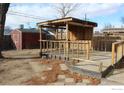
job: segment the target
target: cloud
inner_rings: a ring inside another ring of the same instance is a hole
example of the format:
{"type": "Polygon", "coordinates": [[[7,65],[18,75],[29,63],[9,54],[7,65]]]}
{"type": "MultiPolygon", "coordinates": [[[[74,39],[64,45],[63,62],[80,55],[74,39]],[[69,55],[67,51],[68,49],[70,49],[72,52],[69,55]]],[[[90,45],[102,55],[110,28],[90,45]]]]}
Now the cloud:
{"type": "MultiPolygon", "coordinates": [[[[111,14],[116,13],[121,6],[123,4],[110,4],[98,3],[100,4],[96,3],[97,4],[82,3],[84,4],[80,4],[80,5],[76,11],[69,16],[71,16],[83,19],[84,17],[85,12],[90,18],[100,16],[110,15],[111,14]]],[[[35,17],[38,17],[39,19],[39,17],[48,20],[46,19],[51,19],[56,18],[57,14],[55,11],[54,7],[52,7],[56,4],[47,4],[45,3],[39,4],[35,3],[37,4],[12,4],[10,8],[9,7],[9,11],[15,11],[27,14],[24,16],[31,15],[35,17]]],[[[6,24],[7,25],[13,27],[11,28],[15,28],[19,27],[20,24],[24,24],[28,26],[27,24],[29,23],[32,25],[30,26],[35,26],[37,22],[43,21],[44,20],[35,19],[24,17],[19,16],[15,15],[10,15],[8,11],[6,24]]]]}
{"type": "Polygon", "coordinates": [[[80,5],[80,7],[78,8],[81,8],[74,13],[77,14],[72,16],[74,16],[78,15],[76,16],[81,18],[85,16],[83,15],[86,14],[90,17],[94,17],[101,16],[109,15],[113,13],[116,13],[119,8],[122,4],[109,4],[101,3],[98,3],[94,4],[87,4],[83,5],[85,4],[80,5]]]}
{"type": "Polygon", "coordinates": [[[20,23],[21,24],[33,23],[36,24],[37,22],[42,21],[42,19],[47,19],[46,20],[54,17],[53,10],[49,4],[17,4],[14,6],[9,8],[8,15],[7,13],[6,25],[10,25],[12,28],[19,27],[20,23]],[[17,15],[14,15],[13,14],[14,11],[21,13],[25,13],[24,14],[20,14],[16,13],[17,15]],[[32,18],[28,17],[17,16],[20,15],[27,16],[31,16],[32,18]],[[41,18],[41,19],[41,20],[40,19],[36,19],[37,18],[41,18]],[[34,18],[35,18],[34,20],[33,17],[34,18]]]}

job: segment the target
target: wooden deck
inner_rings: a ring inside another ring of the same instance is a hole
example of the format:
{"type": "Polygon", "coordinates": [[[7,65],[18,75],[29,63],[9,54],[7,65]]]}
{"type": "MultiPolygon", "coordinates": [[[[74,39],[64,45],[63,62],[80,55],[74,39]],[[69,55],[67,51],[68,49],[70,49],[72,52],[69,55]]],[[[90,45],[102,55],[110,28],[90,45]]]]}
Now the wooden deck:
{"type": "Polygon", "coordinates": [[[97,74],[98,75],[93,77],[99,77],[101,76],[101,72],[105,70],[111,65],[112,65],[112,58],[111,60],[112,56],[111,58],[112,53],[111,52],[95,51],[91,51],[93,52],[89,53],[90,57],[89,61],[86,57],[86,55],[79,54],[77,58],[77,54],[76,53],[72,54],[73,53],[69,52],[69,59],[65,59],[63,55],[62,57],[63,54],[64,56],[64,52],[61,52],[60,56],[57,51],[53,51],[52,54],[49,55],[50,58],[53,58],[60,59],[59,57],[61,56],[61,61],[62,60],[66,60],[64,61],[69,62],[71,63],[75,61],[76,65],[75,63],[71,68],[77,69],[81,69],[79,70],[77,71],[81,72],[80,70],[84,71],[83,72],[87,71],[86,72],[97,74]],[[77,62],[78,61],[80,62],[77,62]]]}
{"type": "Polygon", "coordinates": [[[94,52],[90,53],[90,59],[88,60],[84,59],[86,58],[81,59],[83,58],[80,58],[80,62],[76,64],[75,63],[75,67],[81,68],[93,71],[101,73],[99,72],[101,72],[105,70],[111,65],[112,65],[111,60],[111,52],[106,52],[96,51],[92,51],[94,52]]]}
{"type": "Polygon", "coordinates": [[[112,71],[108,71],[108,69],[111,65],[113,70],[114,65],[122,58],[124,54],[124,50],[123,45],[124,47],[124,43],[123,41],[119,41],[112,44],[112,50],[111,52],[103,51],[96,51],[92,49],[91,44],[88,40],[87,42],[81,41],[54,41],[42,40],[41,52],[41,56],[45,56],[44,55],[50,58],[53,58],[63,60],[67,63],[68,63],[72,66],[68,66],[71,68],[76,71],[77,71],[82,73],[87,72],[84,74],[89,73],[87,74],[96,77],[101,77],[102,74],[103,76],[103,72],[108,73],[112,71]]]}

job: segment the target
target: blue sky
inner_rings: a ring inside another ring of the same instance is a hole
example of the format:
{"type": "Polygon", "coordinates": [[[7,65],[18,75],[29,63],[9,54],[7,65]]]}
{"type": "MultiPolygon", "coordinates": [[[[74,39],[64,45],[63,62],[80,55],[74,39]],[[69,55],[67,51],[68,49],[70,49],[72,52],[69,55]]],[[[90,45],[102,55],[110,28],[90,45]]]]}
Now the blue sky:
{"type": "MultiPolygon", "coordinates": [[[[36,23],[42,21],[50,19],[54,19],[58,17],[56,10],[55,11],[54,7],[59,4],[51,3],[47,4],[41,3],[43,4],[11,4],[11,5],[8,12],[6,22],[6,26],[9,26],[14,29],[14,28],[18,28],[20,24],[24,24],[26,28],[27,27],[36,27],[36,23]],[[14,12],[14,13],[16,12],[23,13],[23,15],[28,16],[32,16],[36,18],[40,18],[41,19],[36,19],[15,15],[11,14],[14,12]]],[[[68,16],[70,16],[75,17],[81,19],[83,19],[85,14],[87,14],[87,18],[90,20],[98,23],[98,27],[94,29],[97,30],[99,30],[103,28],[106,24],[111,24],[115,26],[116,27],[121,27],[122,23],[120,18],[124,16],[124,11],[123,13],[124,8],[124,4],[122,3],[116,3],[118,4],[112,3],[111,4],[105,3],[91,3],[93,4],[87,3],[82,3],[78,8],[77,10],[76,10],[68,16]]]]}

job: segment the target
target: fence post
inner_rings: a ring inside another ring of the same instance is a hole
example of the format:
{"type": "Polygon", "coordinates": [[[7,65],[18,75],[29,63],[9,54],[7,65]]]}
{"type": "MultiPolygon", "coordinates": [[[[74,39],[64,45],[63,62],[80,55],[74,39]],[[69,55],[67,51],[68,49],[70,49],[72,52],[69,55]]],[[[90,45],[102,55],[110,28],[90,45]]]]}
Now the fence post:
{"type": "Polygon", "coordinates": [[[74,42],[72,42],[72,57],[74,57],[74,42]]]}
{"type": "Polygon", "coordinates": [[[99,65],[99,72],[102,72],[103,63],[101,62],[99,65]]]}
{"type": "Polygon", "coordinates": [[[79,41],[77,41],[77,58],[79,58],[79,41]]]}
{"type": "Polygon", "coordinates": [[[124,53],[123,48],[124,50],[123,46],[124,46],[122,42],[122,58],[123,56],[123,51],[124,53]]]}
{"type": "Polygon", "coordinates": [[[87,42],[87,58],[89,61],[89,42],[87,42]]]}
{"type": "Polygon", "coordinates": [[[115,61],[115,45],[116,44],[112,43],[112,65],[114,65],[115,61]]]}

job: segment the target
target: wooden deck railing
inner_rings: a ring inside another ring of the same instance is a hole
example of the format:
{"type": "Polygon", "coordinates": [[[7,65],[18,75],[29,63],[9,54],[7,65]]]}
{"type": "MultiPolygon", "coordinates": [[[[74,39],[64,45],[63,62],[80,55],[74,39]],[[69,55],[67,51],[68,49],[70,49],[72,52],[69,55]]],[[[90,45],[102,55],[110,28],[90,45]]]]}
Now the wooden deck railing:
{"type": "Polygon", "coordinates": [[[121,59],[124,55],[124,41],[118,41],[114,43],[112,43],[112,65],[113,65],[121,59]]]}
{"type": "Polygon", "coordinates": [[[55,56],[63,57],[68,59],[69,57],[69,59],[74,58],[78,58],[80,57],[81,59],[81,56],[85,56],[85,58],[89,59],[90,57],[89,52],[90,54],[90,47],[91,49],[90,45],[91,45],[90,41],[63,41],[49,40],[43,40],[39,41],[41,42],[41,52],[44,53],[48,54],[52,56],[54,55],[55,56]]]}

